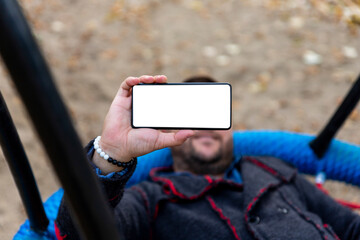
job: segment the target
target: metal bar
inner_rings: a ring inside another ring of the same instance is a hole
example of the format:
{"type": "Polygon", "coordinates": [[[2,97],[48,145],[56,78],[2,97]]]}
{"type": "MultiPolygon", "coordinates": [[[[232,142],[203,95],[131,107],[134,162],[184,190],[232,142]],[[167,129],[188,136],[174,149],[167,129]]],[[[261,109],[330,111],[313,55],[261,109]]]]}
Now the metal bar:
{"type": "Polygon", "coordinates": [[[96,178],[88,163],[78,136],[75,131],[65,106],[55,86],[50,72],[18,4],[16,0],[0,0],[0,52],[21,97],[51,161],[55,171],[58,176],[67,196],[69,206],[79,230],[80,235],[85,239],[93,240],[104,239],[120,239],[120,235],[112,213],[96,178]]]}
{"type": "Polygon", "coordinates": [[[30,223],[30,227],[36,231],[46,231],[49,221],[45,213],[37,186],[29,162],[18,134],[1,92],[0,93],[0,143],[4,154],[18,189],[30,223]]]}
{"type": "Polygon", "coordinates": [[[320,133],[314,140],[310,142],[310,146],[319,159],[324,155],[330,144],[335,135],[357,104],[360,98],[360,74],[356,81],[341,104],[325,127],[320,133]]]}

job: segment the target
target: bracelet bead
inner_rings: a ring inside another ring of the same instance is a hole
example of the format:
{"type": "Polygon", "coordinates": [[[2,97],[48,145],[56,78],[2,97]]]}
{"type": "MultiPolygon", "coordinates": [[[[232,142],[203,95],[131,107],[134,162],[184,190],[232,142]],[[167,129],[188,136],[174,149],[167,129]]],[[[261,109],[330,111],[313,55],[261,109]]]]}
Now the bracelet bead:
{"type": "Polygon", "coordinates": [[[119,167],[123,167],[125,168],[131,166],[135,163],[136,158],[132,158],[129,162],[121,162],[116,160],[112,158],[102,150],[99,144],[99,142],[101,138],[101,136],[97,136],[99,137],[96,137],[93,144],[94,146],[94,148],[99,155],[110,163],[119,167]]]}

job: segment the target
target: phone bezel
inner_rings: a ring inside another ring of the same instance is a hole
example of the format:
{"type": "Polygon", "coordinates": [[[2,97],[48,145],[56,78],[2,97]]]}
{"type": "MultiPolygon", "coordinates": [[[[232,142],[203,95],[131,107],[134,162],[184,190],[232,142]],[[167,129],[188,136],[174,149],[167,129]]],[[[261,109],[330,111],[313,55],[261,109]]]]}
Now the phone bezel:
{"type": "Polygon", "coordinates": [[[189,83],[186,82],[182,83],[149,83],[151,84],[145,83],[141,83],[137,85],[133,86],[152,85],[167,85],[165,86],[174,85],[228,85],[230,88],[230,126],[227,128],[196,128],[176,127],[138,127],[133,125],[133,91],[131,91],[131,98],[132,96],[131,103],[131,124],[132,128],[136,129],[145,128],[155,129],[174,130],[188,129],[191,130],[227,130],[231,129],[232,125],[232,87],[230,83],[216,82],[191,82],[189,83]]]}

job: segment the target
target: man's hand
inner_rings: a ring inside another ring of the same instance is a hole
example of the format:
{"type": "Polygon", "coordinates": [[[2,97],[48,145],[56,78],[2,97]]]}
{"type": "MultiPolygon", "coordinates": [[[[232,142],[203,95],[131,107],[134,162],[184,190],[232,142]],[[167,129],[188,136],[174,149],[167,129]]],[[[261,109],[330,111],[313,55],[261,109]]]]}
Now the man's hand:
{"type": "MultiPolygon", "coordinates": [[[[102,137],[100,141],[100,147],[112,158],[122,162],[126,162],[131,160],[131,158],[140,156],[161,148],[174,146],[182,144],[186,139],[194,134],[194,131],[190,130],[182,130],[175,132],[163,132],[159,130],[140,128],[142,129],[133,129],[131,126],[131,95],[132,87],[140,83],[166,83],[167,79],[166,76],[161,75],[157,76],[144,76],[138,77],[129,77],[124,81],[122,83],[111,105],[105,120],[102,132],[102,137]]],[[[119,167],[112,165],[95,153],[94,156],[94,163],[105,173],[122,170],[119,167]]],[[[158,104],[162,104],[160,101],[158,104]]]]}

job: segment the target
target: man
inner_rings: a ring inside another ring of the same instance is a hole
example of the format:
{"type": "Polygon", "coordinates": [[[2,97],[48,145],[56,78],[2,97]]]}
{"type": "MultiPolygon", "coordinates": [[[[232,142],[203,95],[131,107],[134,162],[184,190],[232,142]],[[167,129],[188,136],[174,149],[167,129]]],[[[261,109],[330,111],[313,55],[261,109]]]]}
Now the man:
{"type": "MultiPolygon", "coordinates": [[[[105,120],[101,137],[90,143],[87,148],[99,175],[108,175],[99,177],[123,233],[126,239],[290,239],[360,239],[360,216],[339,205],[297,174],[296,170],[278,159],[267,157],[244,157],[233,160],[232,151],[232,131],[200,131],[184,130],[168,132],[151,129],[133,129],[130,124],[131,106],[131,88],[138,83],[163,83],[167,80],[165,76],[143,76],[139,78],[129,77],[123,82],[110,108],[105,120]],[[172,147],[172,151],[174,163],[172,168],[158,169],[153,170],[150,175],[151,180],[144,182],[124,191],[124,186],[136,167],[134,158],[164,147],[172,147]]],[[[62,202],[56,224],[59,239],[79,239],[70,219],[66,205],[62,202]]]]}

